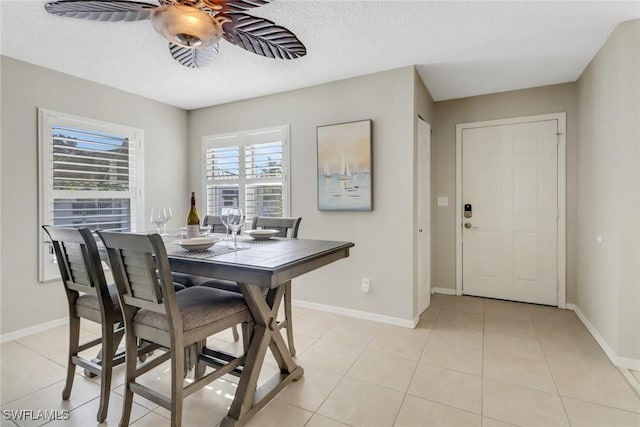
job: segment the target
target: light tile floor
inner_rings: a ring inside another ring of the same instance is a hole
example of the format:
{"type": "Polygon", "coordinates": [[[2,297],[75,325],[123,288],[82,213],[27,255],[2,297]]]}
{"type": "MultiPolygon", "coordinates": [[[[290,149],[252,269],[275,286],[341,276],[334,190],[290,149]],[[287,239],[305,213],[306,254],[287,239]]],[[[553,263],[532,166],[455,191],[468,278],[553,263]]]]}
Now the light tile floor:
{"type": "MultiPolygon", "coordinates": [[[[468,297],[433,295],[431,307],[423,314],[415,330],[298,308],[294,310],[298,361],[305,369],[305,376],[285,389],[249,422],[249,427],[288,426],[324,427],[345,426],[555,426],[640,427],[640,400],[618,369],[613,366],[573,312],[540,306],[468,297]]],[[[87,379],[78,371],[70,400],[62,402],[60,395],[63,385],[66,344],[66,325],[46,332],[3,344],[0,348],[2,426],[95,426],[100,379],[87,379]],[[69,420],[7,420],[11,410],[69,410],[69,420]]],[[[235,391],[235,381],[230,379],[217,381],[186,399],[183,420],[184,426],[216,426],[225,415],[235,391]]],[[[144,399],[136,398],[131,418],[133,427],[158,427],[168,425],[169,412],[144,399]]],[[[103,425],[118,425],[122,401],[123,367],[115,370],[108,420],[103,425]]],[[[169,377],[167,367],[162,365],[144,376],[143,381],[167,391],[169,377]]],[[[228,331],[210,339],[209,344],[235,352],[239,348],[228,331]]],[[[82,333],[86,339],[100,333],[95,324],[83,325],[82,333]]],[[[271,357],[265,366],[263,379],[276,372],[275,363],[271,357]]]]}

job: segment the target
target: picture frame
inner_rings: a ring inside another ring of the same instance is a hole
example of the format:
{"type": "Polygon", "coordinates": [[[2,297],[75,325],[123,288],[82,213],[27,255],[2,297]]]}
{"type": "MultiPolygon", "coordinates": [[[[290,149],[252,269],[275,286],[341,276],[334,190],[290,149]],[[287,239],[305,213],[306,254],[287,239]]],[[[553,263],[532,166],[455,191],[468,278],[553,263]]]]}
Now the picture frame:
{"type": "Polygon", "coordinates": [[[373,211],[373,190],[372,127],[372,119],[363,120],[336,124],[317,126],[317,193],[318,211],[373,211]]]}

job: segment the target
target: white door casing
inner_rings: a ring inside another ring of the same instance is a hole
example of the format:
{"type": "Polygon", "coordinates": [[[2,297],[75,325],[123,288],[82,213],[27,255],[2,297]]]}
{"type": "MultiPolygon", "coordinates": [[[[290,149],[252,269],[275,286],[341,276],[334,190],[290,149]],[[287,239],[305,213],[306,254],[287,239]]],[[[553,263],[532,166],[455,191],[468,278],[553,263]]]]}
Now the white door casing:
{"type": "Polygon", "coordinates": [[[565,305],[564,260],[564,188],[565,113],[457,125],[458,168],[457,199],[457,293],[561,306],[565,305]],[[469,219],[464,216],[464,204],[472,204],[472,215],[469,219]]]}
{"type": "Polygon", "coordinates": [[[430,124],[419,118],[418,123],[417,161],[418,173],[418,182],[417,189],[418,193],[417,226],[417,242],[418,248],[417,255],[418,271],[417,278],[418,282],[417,291],[417,314],[421,313],[428,308],[430,304],[431,286],[431,231],[430,226],[431,222],[430,205],[431,194],[430,190],[431,182],[431,129],[430,124]]]}

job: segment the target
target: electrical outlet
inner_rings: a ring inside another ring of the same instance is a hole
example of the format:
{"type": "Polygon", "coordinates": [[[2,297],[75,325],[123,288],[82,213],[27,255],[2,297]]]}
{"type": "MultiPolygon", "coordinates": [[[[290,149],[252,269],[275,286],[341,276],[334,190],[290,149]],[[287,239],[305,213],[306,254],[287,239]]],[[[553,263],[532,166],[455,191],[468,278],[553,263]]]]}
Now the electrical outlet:
{"type": "Polygon", "coordinates": [[[367,278],[363,278],[361,284],[361,289],[363,293],[368,293],[370,290],[370,280],[367,278]]]}

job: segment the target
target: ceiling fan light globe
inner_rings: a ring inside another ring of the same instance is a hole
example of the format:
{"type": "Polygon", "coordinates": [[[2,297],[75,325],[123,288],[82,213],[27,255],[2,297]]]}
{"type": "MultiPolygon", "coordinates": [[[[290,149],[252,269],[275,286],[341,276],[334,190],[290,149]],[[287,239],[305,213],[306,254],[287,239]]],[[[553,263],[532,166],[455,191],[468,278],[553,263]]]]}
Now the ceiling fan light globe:
{"type": "Polygon", "coordinates": [[[192,7],[179,4],[172,4],[159,7],[153,10],[150,17],[153,28],[160,34],[172,43],[188,48],[201,48],[211,46],[218,42],[222,36],[223,32],[221,25],[211,16],[197,8],[192,7]]]}

